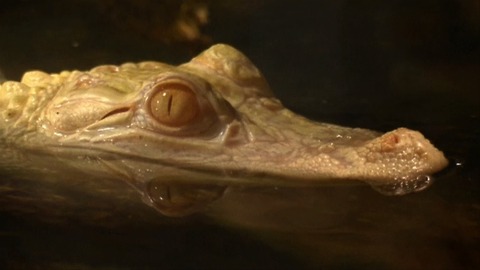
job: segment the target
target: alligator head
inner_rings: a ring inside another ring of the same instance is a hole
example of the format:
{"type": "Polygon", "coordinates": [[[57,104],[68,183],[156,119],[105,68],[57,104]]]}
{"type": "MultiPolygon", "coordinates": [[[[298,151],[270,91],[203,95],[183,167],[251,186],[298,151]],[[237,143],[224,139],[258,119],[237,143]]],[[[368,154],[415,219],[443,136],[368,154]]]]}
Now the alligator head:
{"type": "MultiPolygon", "coordinates": [[[[386,187],[391,194],[402,194],[423,189],[431,182],[429,176],[448,165],[444,155],[417,131],[401,128],[382,134],[364,129],[343,127],[331,124],[314,122],[293,113],[287,109],[275,98],[262,74],[244,55],[232,47],[220,44],[210,48],[187,63],[177,66],[154,62],[128,63],[118,66],[108,65],[96,67],[89,71],[64,71],[58,74],[49,74],[39,71],[27,72],[20,82],[5,82],[0,89],[0,139],[4,153],[16,153],[2,156],[4,166],[24,166],[29,152],[39,156],[54,156],[63,166],[77,168],[88,173],[123,179],[139,190],[147,202],[165,213],[173,215],[186,212],[219,197],[228,185],[295,185],[337,183],[348,181],[364,181],[376,187],[386,187]]],[[[42,166],[61,166],[51,162],[42,166]]]]}

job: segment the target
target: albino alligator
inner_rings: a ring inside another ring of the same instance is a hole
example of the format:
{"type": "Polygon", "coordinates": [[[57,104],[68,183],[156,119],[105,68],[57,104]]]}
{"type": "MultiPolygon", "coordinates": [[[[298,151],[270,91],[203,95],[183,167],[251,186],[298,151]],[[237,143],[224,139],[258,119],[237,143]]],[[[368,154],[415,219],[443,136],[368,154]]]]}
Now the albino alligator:
{"type": "Polygon", "coordinates": [[[64,71],[58,74],[49,74],[39,71],[26,72],[20,82],[7,81],[2,84],[0,91],[0,164],[4,170],[27,169],[45,173],[55,172],[67,182],[76,177],[75,170],[100,179],[122,179],[139,191],[146,202],[167,214],[174,215],[186,213],[219,197],[228,185],[302,185],[364,181],[375,187],[388,186],[391,194],[402,194],[420,190],[429,185],[431,175],[448,165],[445,156],[417,131],[400,128],[382,135],[373,131],[310,121],[287,110],[273,94],[261,73],[242,53],[227,45],[218,44],[210,48],[187,63],[177,66],[156,62],[127,63],[119,66],[107,65],[96,67],[89,71],[64,71]]]}

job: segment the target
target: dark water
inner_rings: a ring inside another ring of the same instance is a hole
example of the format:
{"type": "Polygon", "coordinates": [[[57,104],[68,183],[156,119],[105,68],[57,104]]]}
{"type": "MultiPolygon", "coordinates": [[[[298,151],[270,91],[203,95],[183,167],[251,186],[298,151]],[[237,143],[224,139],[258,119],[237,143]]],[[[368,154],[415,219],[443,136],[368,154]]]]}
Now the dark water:
{"type": "MultiPolygon", "coordinates": [[[[77,1],[62,2],[4,1],[0,7],[0,69],[7,78],[18,79],[26,69],[40,69],[51,72],[67,69],[85,69],[101,64],[150,59],[174,63],[186,61],[211,43],[224,42],[234,45],[251,58],[268,78],[272,88],[287,107],[312,119],[385,131],[401,126],[419,130],[447,155],[452,165],[436,177],[436,183],[427,191],[402,197],[385,197],[364,186],[348,187],[233,189],[205,214],[179,219],[160,217],[153,210],[136,205],[122,210],[111,224],[98,216],[98,222],[83,222],[85,216],[81,209],[60,212],[55,223],[41,218],[50,210],[42,206],[20,215],[13,207],[2,205],[0,215],[0,268],[6,269],[293,269],[477,269],[480,265],[480,124],[480,6],[476,0],[368,1],[258,1],[246,4],[241,1],[207,1],[210,13],[208,24],[201,26],[201,34],[189,39],[171,29],[176,16],[182,8],[174,1],[144,1],[146,6],[113,1],[77,1]]],[[[88,204],[89,209],[101,206],[93,199],[88,204]]],[[[19,206],[24,210],[36,200],[19,206]]],[[[201,1],[186,1],[195,6],[201,1]]]]}

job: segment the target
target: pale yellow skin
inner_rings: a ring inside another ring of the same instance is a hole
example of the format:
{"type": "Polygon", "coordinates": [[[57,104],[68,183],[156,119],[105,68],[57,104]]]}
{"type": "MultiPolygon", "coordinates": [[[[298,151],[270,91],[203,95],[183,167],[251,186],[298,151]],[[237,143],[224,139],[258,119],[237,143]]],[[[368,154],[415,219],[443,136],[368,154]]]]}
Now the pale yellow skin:
{"type": "Polygon", "coordinates": [[[92,175],[125,180],[142,193],[147,202],[155,206],[155,196],[165,198],[165,191],[153,192],[152,185],[159,191],[163,183],[187,183],[195,186],[193,195],[179,192],[180,204],[219,196],[225,187],[232,185],[297,185],[335,183],[361,180],[376,186],[393,186],[391,194],[402,194],[419,190],[429,184],[428,176],[444,168],[448,163],[442,152],[436,149],[421,133],[404,128],[400,128],[382,135],[373,131],[310,121],[287,110],[274,96],[262,74],[242,53],[227,45],[219,44],[212,47],[185,64],[173,66],[157,62],[127,63],[120,66],[100,66],[86,72],[64,71],[58,74],[49,74],[39,71],[27,72],[20,82],[4,82],[0,90],[0,146],[3,150],[0,163],[4,167],[12,168],[39,164],[49,159],[49,164],[38,165],[43,168],[54,167],[71,175],[71,167],[92,175]],[[62,162],[61,169],[46,156],[62,162]],[[216,196],[204,195],[213,190],[216,196]]]}

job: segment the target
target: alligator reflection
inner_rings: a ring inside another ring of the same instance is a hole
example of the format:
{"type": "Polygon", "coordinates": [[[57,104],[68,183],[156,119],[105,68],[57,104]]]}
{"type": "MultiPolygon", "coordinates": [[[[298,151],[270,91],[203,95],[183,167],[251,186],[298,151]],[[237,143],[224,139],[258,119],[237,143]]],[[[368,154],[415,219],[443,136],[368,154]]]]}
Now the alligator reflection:
{"type": "MultiPolygon", "coordinates": [[[[125,193],[121,196],[112,196],[112,189],[103,189],[106,193],[89,194],[81,191],[84,183],[72,182],[70,187],[42,181],[43,186],[38,186],[38,181],[5,181],[0,199],[1,238],[4,243],[28,243],[19,247],[24,254],[46,253],[46,265],[78,252],[71,242],[66,243],[56,238],[77,239],[79,246],[86,246],[90,251],[81,250],[79,259],[86,265],[93,264],[91,253],[106,253],[115,258],[125,256],[127,261],[137,266],[157,267],[160,262],[148,258],[161,257],[168,266],[182,266],[171,256],[193,256],[197,254],[222,254],[222,246],[230,246],[232,252],[249,256],[263,256],[262,261],[269,265],[273,259],[277,260],[279,270],[291,267],[310,267],[371,266],[388,269],[421,269],[427,265],[437,269],[455,268],[463,258],[476,258],[475,249],[467,250],[462,248],[465,243],[472,246],[478,246],[479,219],[474,206],[460,202],[446,202],[440,182],[428,191],[400,197],[383,196],[366,185],[348,185],[305,187],[229,186],[219,199],[209,204],[202,213],[182,218],[171,218],[160,215],[157,211],[143,203],[135,191],[127,192],[124,185],[119,188],[125,193]],[[39,251],[37,245],[43,241],[51,242],[56,252],[39,251]],[[120,249],[112,249],[112,243],[120,242],[120,249]],[[49,232],[40,242],[38,238],[45,231],[49,232]],[[175,251],[171,251],[173,241],[175,251]],[[281,253],[272,255],[273,251],[281,253]]],[[[228,256],[220,261],[211,258],[204,261],[202,266],[209,267],[213,264],[233,264],[240,263],[234,258],[228,256]]],[[[14,256],[6,260],[14,265],[18,264],[19,256],[14,256]]],[[[448,176],[441,179],[443,183],[458,180],[448,176]]],[[[27,260],[27,264],[36,266],[37,261],[31,262],[27,260]]]]}

